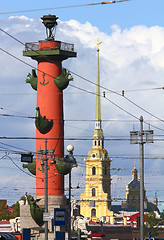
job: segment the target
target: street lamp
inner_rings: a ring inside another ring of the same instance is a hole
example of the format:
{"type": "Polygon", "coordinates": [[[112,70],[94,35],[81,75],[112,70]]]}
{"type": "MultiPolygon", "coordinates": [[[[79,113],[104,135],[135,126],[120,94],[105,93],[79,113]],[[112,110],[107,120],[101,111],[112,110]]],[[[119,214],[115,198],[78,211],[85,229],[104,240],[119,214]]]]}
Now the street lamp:
{"type": "Polygon", "coordinates": [[[71,240],[71,170],[72,168],[77,166],[77,164],[76,160],[73,155],[73,153],[74,147],[72,145],[68,145],[67,148],[66,148],[69,154],[64,158],[64,162],[68,165],[70,169],[69,174],[69,208],[68,223],[68,240],[71,240]]]}
{"type": "MultiPolygon", "coordinates": [[[[78,166],[77,165],[76,159],[74,158],[73,153],[74,147],[72,145],[68,145],[67,148],[66,148],[69,154],[65,157],[65,162],[68,162],[69,166],[70,164],[70,168],[71,170],[74,167],[78,166]]],[[[69,175],[69,213],[68,217],[69,215],[68,222],[68,240],[71,240],[71,171],[70,169],[69,175]]]]}
{"type": "Polygon", "coordinates": [[[72,168],[77,166],[77,164],[76,160],[73,155],[73,153],[74,147],[72,145],[68,145],[66,148],[69,154],[67,155],[63,158],[58,159],[57,157],[55,160],[55,165],[57,170],[60,174],[65,175],[69,174],[69,198],[68,215],[68,240],[71,240],[71,172],[72,168]]]}
{"type": "MultiPolygon", "coordinates": [[[[50,164],[54,164],[54,162],[59,173],[65,175],[69,173],[69,206],[68,225],[68,240],[71,240],[71,170],[72,168],[77,166],[77,164],[76,160],[73,155],[73,152],[74,148],[72,145],[68,145],[67,148],[66,148],[69,154],[65,157],[60,159],[57,158],[55,160],[54,150],[51,146],[51,149],[47,150],[47,140],[45,137],[45,150],[40,149],[40,150],[37,151],[38,160],[42,161],[41,162],[41,165],[44,166],[45,178],[45,213],[48,213],[48,165],[47,161],[50,160],[51,160],[50,164]]],[[[45,240],[48,240],[48,221],[45,221],[45,240]]]]}
{"type": "Polygon", "coordinates": [[[133,144],[140,144],[140,239],[143,240],[144,238],[144,144],[147,143],[153,143],[153,130],[148,130],[144,131],[143,128],[143,118],[141,115],[140,120],[140,131],[131,131],[130,134],[130,143],[133,144]],[[139,142],[138,140],[138,136],[140,137],[139,142]],[[145,134],[145,139],[144,137],[145,134]]]}
{"type": "MultiPolygon", "coordinates": [[[[45,150],[41,150],[41,149],[37,151],[37,154],[38,160],[42,161],[41,164],[43,167],[44,165],[45,181],[45,202],[44,200],[45,206],[45,211],[43,212],[48,213],[48,162],[46,161],[51,160],[50,164],[56,163],[54,161],[55,156],[54,155],[54,148],[53,150],[51,146],[51,149],[47,150],[47,140],[45,137],[45,150]]],[[[45,221],[45,240],[48,240],[48,221],[45,221]]]]}

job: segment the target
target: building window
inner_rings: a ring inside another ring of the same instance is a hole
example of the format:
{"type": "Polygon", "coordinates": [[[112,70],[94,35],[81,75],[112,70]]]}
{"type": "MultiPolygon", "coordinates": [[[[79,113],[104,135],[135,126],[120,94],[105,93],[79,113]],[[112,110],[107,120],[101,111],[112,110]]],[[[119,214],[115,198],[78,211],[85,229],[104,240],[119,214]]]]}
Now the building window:
{"type": "Polygon", "coordinates": [[[94,166],[92,169],[92,175],[96,175],[96,168],[94,166]]]}
{"type": "Polygon", "coordinates": [[[105,166],[104,170],[104,174],[107,175],[107,168],[105,166]]]}
{"type": "Polygon", "coordinates": [[[97,143],[95,140],[95,145],[96,147],[97,143]]]}
{"type": "Polygon", "coordinates": [[[94,200],[90,200],[90,205],[88,206],[92,207],[95,207],[95,201],[94,200]]]}
{"type": "Polygon", "coordinates": [[[92,188],[92,196],[96,196],[96,192],[95,188],[92,188]]]}
{"type": "Polygon", "coordinates": [[[100,139],[98,142],[98,146],[100,146],[100,139]]]}
{"type": "Polygon", "coordinates": [[[91,217],[96,217],[96,209],[94,207],[91,211],[91,217]]]}

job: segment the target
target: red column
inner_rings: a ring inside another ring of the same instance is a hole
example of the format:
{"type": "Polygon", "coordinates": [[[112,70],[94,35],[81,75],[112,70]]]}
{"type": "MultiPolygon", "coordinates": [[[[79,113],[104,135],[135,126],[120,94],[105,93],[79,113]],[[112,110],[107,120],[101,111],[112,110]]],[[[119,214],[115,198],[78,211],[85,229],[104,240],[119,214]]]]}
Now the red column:
{"type": "MultiPolygon", "coordinates": [[[[41,134],[36,128],[36,153],[40,149],[44,150],[45,146],[44,139],[47,138],[47,149],[51,148],[55,149],[55,157],[61,158],[64,154],[64,133],[63,110],[63,92],[57,88],[52,77],[56,77],[60,75],[62,70],[62,64],[60,58],[60,56],[55,58],[46,56],[45,57],[40,60],[42,61],[38,61],[38,73],[37,96],[37,107],[39,107],[41,115],[46,117],[48,120],[53,119],[53,126],[51,130],[46,134],[41,134]]],[[[59,174],[56,169],[55,164],[49,165],[48,174],[48,196],[62,196],[64,193],[64,176],[59,174]]],[[[44,172],[40,171],[42,170],[41,161],[36,160],[36,196],[44,196],[44,172]]],[[[56,48],[57,42],[49,41],[39,41],[39,49],[52,49],[56,48]]]]}

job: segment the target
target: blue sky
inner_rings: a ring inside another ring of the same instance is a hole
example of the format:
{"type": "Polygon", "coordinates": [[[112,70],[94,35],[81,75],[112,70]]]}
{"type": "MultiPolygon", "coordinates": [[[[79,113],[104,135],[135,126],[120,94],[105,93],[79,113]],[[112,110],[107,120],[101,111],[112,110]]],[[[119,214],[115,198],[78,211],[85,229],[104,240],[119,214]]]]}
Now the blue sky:
{"type": "MultiPolygon", "coordinates": [[[[163,90],[150,90],[163,87],[164,65],[164,17],[163,13],[164,1],[132,0],[127,2],[89,7],[71,8],[49,11],[28,12],[17,14],[0,15],[0,27],[23,42],[37,41],[45,38],[45,30],[40,21],[40,17],[46,14],[56,14],[59,18],[59,22],[56,35],[60,41],[74,43],[77,51],[77,58],[64,61],[63,66],[84,77],[94,82],[96,78],[96,44],[98,39],[102,41],[100,52],[100,72],[102,85],[119,93],[124,89],[127,97],[140,106],[159,118],[164,119],[163,104],[163,90]],[[149,89],[146,91],[137,91],[142,89],[149,89]]],[[[30,67],[12,58],[1,51],[0,60],[1,82],[0,103],[4,110],[0,113],[17,114],[35,116],[36,95],[25,81],[27,74],[32,71],[30,67]]],[[[139,150],[139,145],[131,146],[128,141],[106,141],[105,146],[113,160],[111,168],[124,168],[124,171],[112,171],[112,193],[114,197],[125,197],[125,186],[131,179],[131,173],[136,159],[136,166],[139,171],[139,162],[138,158],[139,150]]],[[[0,191],[2,198],[7,198],[10,204],[17,200],[26,192],[35,195],[35,180],[26,175],[14,166],[7,155],[0,163],[1,183],[0,191]],[[22,185],[27,187],[22,189],[22,185]]],[[[148,198],[152,200],[155,190],[161,201],[164,201],[164,191],[162,183],[164,171],[163,159],[163,142],[155,141],[155,143],[145,145],[145,184],[148,198]]],[[[139,122],[134,119],[108,101],[102,100],[102,118],[117,121],[103,122],[104,136],[108,138],[124,136],[129,137],[129,132],[134,128],[139,131],[139,122]]],[[[87,120],[94,119],[95,96],[83,93],[69,87],[64,93],[64,107],[65,119],[82,119],[87,120]]],[[[1,12],[16,11],[66,6],[98,2],[96,1],[62,1],[2,1],[1,6],[1,12]]],[[[9,118],[1,116],[1,127],[0,136],[24,136],[35,137],[35,128],[33,120],[20,118],[9,118]]],[[[120,107],[138,117],[142,114],[151,124],[163,129],[163,123],[120,97],[107,91],[107,97],[120,107]]],[[[65,135],[73,137],[92,137],[94,127],[94,123],[90,121],[86,122],[65,122],[65,135]]],[[[0,32],[0,47],[36,67],[36,62],[22,56],[23,46],[6,35],[0,32]]],[[[1,158],[12,148],[35,151],[35,140],[9,140],[1,139],[1,158]],[[10,144],[10,147],[2,144],[10,144]]],[[[73,170],[75,181],[79,183],[83,192],[85,169],[83,159],[78,155],[79,168],[73,170]]],[[[93,144],[89,141],[73,142],[75,155],[82,154],[86,157],[93,144]]],[[[89,84],[74,76],[74,85],[95,92],[95,86],[89,84]]],[[[8,154],[20,166],[20,156],[8,154]]],[[[163,135],[163,131],[154,128],[155,134],[163,135]]],[[[80,194],[78,191],[75,197],[79,198],[80,194]]],[[[66,141],[65,146],[72,143],[66,141]]],[[[145,123],[144,129],[149,129],[145,123]]]]}
{"type": "MultiPolygon", "coordinates": [[[[163,12],[164,6],[163,0],[132,0],[130,1],[112,4],[91,6],[84,7],[80,7],[61,9],[56,9],[48,11],[40,11],[23,13],[25,16],[34,18],[38,19],[42,15],[51,13],[57,15],[63,21],[67,21],[71,19],[75,19],[82,23],[88,21],[94,26],[98,27],[102,31],[110,33],[110,25],[115,24],[120,25],[121,29],[130,28],[135,25],[145,25],[149,27],[156,25],[163,26],[164,18],[163,12]]],[[[30,0],[25,2],[23,1],[15,1],[10,0],[6,1],[2,1],[1,6],[1,12],[9,12],[27,10],[49,8],[53,8],[57,7],[78,5],[92,3],[96,3],[100,1],[93,0],[89,1],[85,0],[81,1],[62,0],[58,1],[57,0],[53,1],[48,0],[46,1],[34,1],[30,0]]],[[[10,14],[4,15],[0,14],[2,18],[8,17],[10,14]]],[[[19,14],[11,14],[13,15],[22,15],[22,13],[19,14]]]]}

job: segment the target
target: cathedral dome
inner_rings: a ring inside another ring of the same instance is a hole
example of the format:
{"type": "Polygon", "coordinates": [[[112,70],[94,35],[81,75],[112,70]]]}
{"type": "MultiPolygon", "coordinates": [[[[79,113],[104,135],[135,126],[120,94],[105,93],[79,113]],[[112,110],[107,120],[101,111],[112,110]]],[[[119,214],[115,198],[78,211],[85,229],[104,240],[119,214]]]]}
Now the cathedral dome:
{"type": "Polygon", "coordinates": [[[140,182],[137,180],[135,179],[133,180],[127,185],[129,190],[135,191],[138,190],[139,192],[140,188],[140,182]]]}
{"type": "Polygon", "coordinates": [[[132,171],[132,173],[133,175],[138,174],[138,171],[135,167],[132,171]]]}
{"type": "Polygon", "coordinates": [[[132,171],[132,180],[127,186],[127,188],[128,190],[137,191],[135,190],[139,191],[140,187],[140,181],[138,179],[138,170],[137,170],[134,162],[134,169],[132,171]]]}

